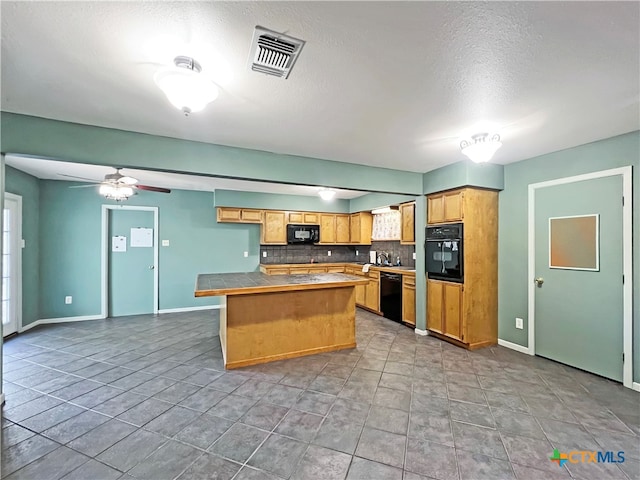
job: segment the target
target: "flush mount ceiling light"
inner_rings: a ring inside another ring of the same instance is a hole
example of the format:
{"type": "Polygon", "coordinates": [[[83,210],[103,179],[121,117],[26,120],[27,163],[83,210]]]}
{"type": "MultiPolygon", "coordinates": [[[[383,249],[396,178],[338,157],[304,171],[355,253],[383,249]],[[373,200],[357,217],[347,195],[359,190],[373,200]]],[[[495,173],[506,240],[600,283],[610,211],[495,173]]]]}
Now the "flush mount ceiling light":
{"type": "Polygon", "coordinates": [[[335,196],[336,192],[335,190],[328,188],[324,188],[320,190],[319,190],[318,194],[323,200],[327,201],[331,200],[335,196]]]}
{"type": "Polygon", "coordinates": [[[165,94],[170,102],[187,116],[191,113],[203,110],[207,105],[218,97],[218,89],[214,83],[203,74],[201,66],[195,59],[185,56],[177,56],[174,60],[174,67],[164,69],[156,73],[153,80],[165,94]]]}
{"type": "Polygon", "coordinates": [[[476,163],[483,163],[488,162],[502,145],[500,141],[500,136],[496,134],[479,133],[472,136],[470,140],[463,140],[460,145],[463,154],[464,154],[471,160],[476,163]]]}

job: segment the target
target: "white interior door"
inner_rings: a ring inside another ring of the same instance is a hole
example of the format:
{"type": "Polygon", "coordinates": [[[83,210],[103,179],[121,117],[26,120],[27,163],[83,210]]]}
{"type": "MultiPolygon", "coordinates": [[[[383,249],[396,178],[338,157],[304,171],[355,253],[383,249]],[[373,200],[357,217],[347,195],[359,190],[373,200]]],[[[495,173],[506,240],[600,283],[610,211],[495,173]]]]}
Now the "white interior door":
{"type": "Polygon", "coordinates": [[[2,232],[3,236],[2,249],[2,313],[3,337],[17,332],[22,309],[21,296],[21,260],[22,236],[21,232],[22,222],[22,213],[21,196],[5,193],[2,221],[2,232]]]}

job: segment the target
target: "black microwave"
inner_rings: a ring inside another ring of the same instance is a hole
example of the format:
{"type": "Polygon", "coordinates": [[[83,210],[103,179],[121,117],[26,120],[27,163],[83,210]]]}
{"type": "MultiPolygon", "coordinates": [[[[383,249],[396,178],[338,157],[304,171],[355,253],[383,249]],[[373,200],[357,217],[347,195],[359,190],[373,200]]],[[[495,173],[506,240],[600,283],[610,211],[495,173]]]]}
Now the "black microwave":
{"type": "Polygon", "coordinates": [[[287,224],[287,244],[309,244],[318,243],[320,240],[320,225],[303,225],[287,224]]]}

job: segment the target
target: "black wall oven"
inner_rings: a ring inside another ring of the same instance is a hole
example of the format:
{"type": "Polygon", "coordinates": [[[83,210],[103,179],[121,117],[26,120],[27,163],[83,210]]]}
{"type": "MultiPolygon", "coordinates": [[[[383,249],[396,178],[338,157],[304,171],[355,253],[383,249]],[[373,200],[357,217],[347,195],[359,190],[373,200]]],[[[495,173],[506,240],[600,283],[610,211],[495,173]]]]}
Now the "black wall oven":
{"type": "Polygon", "coordinates": [[[430,227],[426,227],[426,240],[425,244],[426,260],[426,271],[429,278],[443,280],[463,283],[464,279],[463,275],[464,271],[463,266],[463,223],[457,223],[430,227]]]}

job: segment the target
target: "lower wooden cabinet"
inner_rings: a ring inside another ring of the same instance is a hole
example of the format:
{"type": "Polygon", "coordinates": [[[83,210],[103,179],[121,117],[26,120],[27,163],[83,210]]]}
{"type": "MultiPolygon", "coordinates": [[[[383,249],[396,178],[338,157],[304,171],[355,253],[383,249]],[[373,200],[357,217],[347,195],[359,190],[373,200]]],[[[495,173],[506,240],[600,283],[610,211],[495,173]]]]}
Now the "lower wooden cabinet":
{"type": "Polygon", "coordinates": [[[380,287],[379,272],[373,271],[369,273],[369,283],[366,285],[365,300],[364,306],[370,309],[375,311],[379,311],[380,291],[380,287]]]}
{"type": "Polygon", "coordinates": [[[411,275],[403,275],[402,308],[402,320],[406,323],[415,326],[416,322],[415,299],[415,276],[411,275]]]}
{"type": "Polygon", "coordinates": [[[464,342],[464,334],[462,308],[463,310],[463,285],[459,283],[448,282],[432,280],[428,280],[427,285],[427,328],[432,331],[446,336],[459,341],[464,342]]]}

